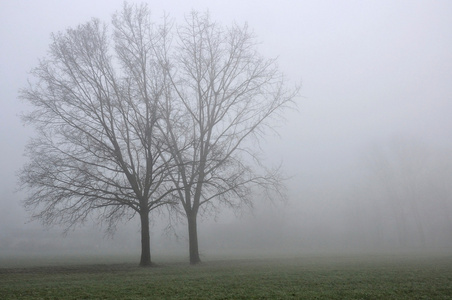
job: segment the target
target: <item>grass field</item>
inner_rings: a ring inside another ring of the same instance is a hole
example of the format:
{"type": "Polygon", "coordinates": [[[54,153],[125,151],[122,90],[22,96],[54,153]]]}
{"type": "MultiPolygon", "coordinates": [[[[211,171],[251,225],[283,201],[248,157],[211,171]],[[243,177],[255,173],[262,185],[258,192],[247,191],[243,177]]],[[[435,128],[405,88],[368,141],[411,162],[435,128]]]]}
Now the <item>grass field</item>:
{"type": "Polygon", "coordinates": [[[139,268],[135,264],[69,265],[17,268],[0,268],[0,299],[7,299],[452,299],[452,256],[405,256],[313,257],[300,258],[221,260],[208,261],[196,266],[190,266],[186,263],[168,262],[153,268],[139,268]]]}

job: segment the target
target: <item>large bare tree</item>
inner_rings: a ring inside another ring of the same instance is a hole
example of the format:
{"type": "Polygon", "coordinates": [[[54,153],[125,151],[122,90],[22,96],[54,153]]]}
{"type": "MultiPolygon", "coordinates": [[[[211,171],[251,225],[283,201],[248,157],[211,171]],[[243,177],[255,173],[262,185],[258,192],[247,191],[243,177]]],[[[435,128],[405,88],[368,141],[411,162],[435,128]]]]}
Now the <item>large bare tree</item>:
{"type": "Polygon", "coordinates": [[[109,31],[107,26],[96,19],[63,33],[53,34],[49,54],[32,72],[33,80],[28,87],[21,91],[21,98],[33,105],[33,110],[24,116],[25,121],[36,127],[38,136],[30,141],[26,151],[30,161],[19,174],[22,187],[31,191],[24,205],[34,211],[33,216],[47,224],[65,224],[67,229],[80,222],[84,222],[90,213],[95,213],[101,221],[108,225],[108,230],[114,230],[118,221],[138,214],[141,221],[141,238],[142,248],[140,266],[151,265],[149,225],[150,211],[169,203],[167,196],[174,191],[174,183],[169,180],[171,157],[164,157],[166,152],[164,140],[158,125],[161,115],[157,109],[165,91],[163,71],[158,61],[155,50],[159,35],[158,30],[150,21],[147,6],[133,6],[125,4],[124,9],[113,17],[113,31],[109,31]]]}
{"type": "Polygon", "coordinates": [[[178,192],[179,199],[188,223],[190,263],[195,264],[200,262],[197,228],[197,217],[200,212],[216,210],[223,205],[235,208],[245,205],[252,205],[255,187],[261,188],[268,197],[283,196],[282,179],[278,169],[266,168],[258,162],[259,140],[270,127],[274,118],[280,118],[284,108],[293,107],[293,99],[297,93],[297,89],[286,89],[282,75],[278,70],[274,60],[265,59],[258,53],[256,39],[246,26],[223,27],[211,20],[208,13],[202,14],[193,12],[186,16],[184,25],[177,26],[177,35],[164,39],[173,42],[170,46],[163,47],[164,51],[159,53],[162,67],[166,70],[165,81],[169,82],[166,92],[166,105],[162,108],[167,123],[163,131],[174,160],[179,170],[171,175],[178,192]]]}

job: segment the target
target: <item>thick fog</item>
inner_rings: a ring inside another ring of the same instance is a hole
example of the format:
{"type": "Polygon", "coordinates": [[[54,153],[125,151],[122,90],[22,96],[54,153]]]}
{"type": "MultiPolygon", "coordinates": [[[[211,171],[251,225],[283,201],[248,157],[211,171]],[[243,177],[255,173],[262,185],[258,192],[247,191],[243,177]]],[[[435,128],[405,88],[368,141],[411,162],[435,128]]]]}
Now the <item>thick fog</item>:
{"type": "MultiPolygon", "coordinates": [[[[296,99],[299,111],[286,111],[284,122],[274,124],[277,134],[270,131],[260,145],[264,151],[263,162],[269,166],[281,164],[287,177],[287,202],[265,201],[256,193],[255,208],[235,213],[225,208],[218,215],[204,215],[199,222],[200,253],[204,257],[235,254],[240,255],[343,253],[390,253],[402,251],[452,251],[452,1],[194,1],[150,1],[149,5],[157,22],[166,13],[179,21],[193,9],[202,11],[209,10],[213,19],[224,24],[247,22],[261,41],[260,50],[266,57],[278,57],[279,67],[293,84],[301,83],[300,97],[296,99]]],[[[39,1],[0,1],[0,102],[0,256],[16,255],[119,254],[138,254],[140,250],[139,218],[119,225],[115,235],[107,236],[95,219],[62,236],[63,228],[56,226],[47,229],[35,221],[29,222],[30,215],[21,205],[26,191],[17,192],[17,172],[26,161],[23,155],[26,142],[33,134],[33,129],[22,125],[19,114],[30,108],[18,99],[18,90],[26,86],[30,71],[47,52],[51,34],[87,21],[94,16],[110,23],[111,14],[121,9],[123,1],[82,1],[62,2],[43,0],[39,1]]],[[[167,217],[150,214],[153,219],[151,238],[151,253],[156,261],[163,255],[172,254],[188,257],[188,244],[185,222],[174,222],[169,230],[167,217]]]]}

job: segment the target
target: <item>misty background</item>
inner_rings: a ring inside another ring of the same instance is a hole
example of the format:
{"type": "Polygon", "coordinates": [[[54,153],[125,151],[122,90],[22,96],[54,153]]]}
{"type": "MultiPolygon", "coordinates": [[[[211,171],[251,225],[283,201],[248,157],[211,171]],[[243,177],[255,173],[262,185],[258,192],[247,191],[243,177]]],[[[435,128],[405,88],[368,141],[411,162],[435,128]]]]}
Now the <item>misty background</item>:
{"type": "MultiPolygon", "coordinates": [[[[299,111],[287,111],[284,122],[274,125],[279,134],[270,133],[261,144],[265,154],[263,161],[271,166],[281,164],[289,179],[287,183],[287,203],[261,201],[256,194],[254,210],[237,213],[226,210],[215,216],[203,216],[198,224],[201,258],[221,254],[291,254],[420,251],[452,251],[452,1],[442,1],[166,1],[147,1],[157,23],[166,12],[173,18],[180,20],[193,9],[201,11],[209,10],[213,19],[225,25],[248,23],[261,42],[260,51],[266,57],[277,57],[281,71],[295,84],[302,82],[301,94],[297,100],[299,111]]],[[[80,254],[137,254],[140,250],[139,218],[121,224],[113,237],[107,236],[94,219],[64,236],[60,227],[45,228],[37,222],[29,222],[29,215],[20,204],[26,192],[15,192],[17,185],[16,173],[26,160],[23,154],[26,143],[33,134],[33,129],[22,125],[19,114],[30,108],[17,99],[19,89],[26,86],[30,71],[47,52],[51,34],[85,22],[94,17],[110,23],[111,14],[122,8],[123,1],[0,1],[0,256],[21,255],[26,256],[80,254]]],[[[168,218],[150,213],[154,221],[151,230],[151,253],[156,261],[164,254],[186,255],[188,234],[184,225],[175,223],[173,230],[165,230],[168,218]]]]}

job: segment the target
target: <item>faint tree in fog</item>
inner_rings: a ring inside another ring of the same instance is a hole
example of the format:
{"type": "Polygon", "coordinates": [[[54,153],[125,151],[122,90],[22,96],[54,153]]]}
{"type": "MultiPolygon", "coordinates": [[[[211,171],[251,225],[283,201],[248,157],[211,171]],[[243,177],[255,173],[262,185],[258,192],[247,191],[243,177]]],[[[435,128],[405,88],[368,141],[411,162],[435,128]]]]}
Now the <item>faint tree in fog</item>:
{"type": "Polygon", "coordinates": [[[149,12],[145,6],[135,7],[124,5],[123,11],[113,17],[114,35],[109,32],[106,25],[95,19],[63,33],[53,34],[49,54],[32,72],[36,80],[21,92],[21,98],[29,102],[35,110],[24,116],[25,122],[35,126],[39,135],[29,142],[26,152],[30,160],[20,173],[21,186],[31,191],[24,205],[34,211],[33,217],[39,219],[46,224],[66,224],[67,230],[80,222],[84,222],[90,213],[95,212],[101,221],[108,225],[108,230],[114,231],[116,223],[123,218],[130,219],[136,214],[140,215],[142,249],[140,266],[151,265],[149,226],[150,211],[169,203],[172,198],[167,196],[173,191],[174,183],[169,180],[171,157],[165,157],[165,143],[158,124],[162,117],[158,109],[165,91],[164,72],[158,62],[155,49],[159,34],[149,19],[149,12]]]}
{"type": "MultiPolygon", "coordinates": [[[[429,240],[433,241],[436,236],[440,237],[445,228],[450,232],[452,223],[449,216],[452,193],[452,161],[447,150],[445,155],[438,149],[430,146],[417,140],[404,137],[393,138],[389,143],[375,146],[369,156],[368,162],[372,171],[372,184],[374,188],[373,196],[380,204],[380,218],[384,219],[386,223],[393,222],[396,228],[397,236],[401,246],[407,246],[415,241],[421,246],[430,246],[429,240]]],[[[387,230],[386,234],[391,233],[387,230]]]]}
{"type": "Polygon", "coordinates": [[[292,106],[297,89],[290,90],[285,87],[283,77],[276,67],[274,60],[264,59],[257,51],[256,39],[246,26],[237,26],[223,27],[211,20],[208,14],[200,14],[193,12],[186,16],[185,24],[177,27],[177,34],[167,40],[173,42],[174,47],[166,47],[161,59],[162,66],[166,68],[166,76],[171,85],[167,92],[165,111],[165,118],[167,122],[164,133],[173,158],[179,170],[171,175],[178,190],[178,196],[188,223],[190,263],[195,264],[200,262],[198,246],[197,219],[199,212],[215,212],[221,205],[238,209],[244,205],[251,206],[254,187],[262,189],[269,198],[282,196],[282,179],[278,169],[269,169],[258,163],[259,140],[272,125],[271,121],[280,118],[284,109],[292,106]]]}

